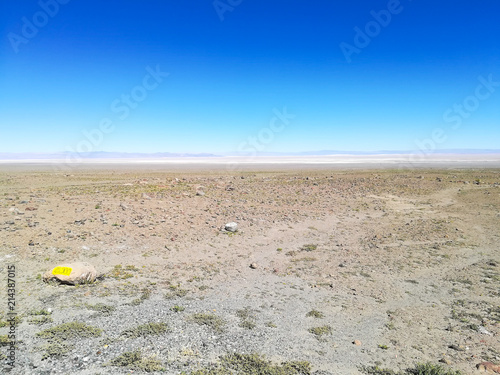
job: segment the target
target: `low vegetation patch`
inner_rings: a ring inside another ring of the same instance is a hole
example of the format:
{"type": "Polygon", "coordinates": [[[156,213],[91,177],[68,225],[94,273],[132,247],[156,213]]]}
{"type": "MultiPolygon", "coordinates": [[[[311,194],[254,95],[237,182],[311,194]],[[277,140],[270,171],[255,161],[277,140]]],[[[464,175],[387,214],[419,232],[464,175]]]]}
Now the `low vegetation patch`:
{"type": "Polygon", "coordinates": [[[142,291],[141,296],[138,298],[134,299],[130,304],[136,306],[139,305],[146,300],[150,298],[151,294],[151,290],[147,288],[144,288],[142,291]]]}
{"type": "Polygon", "coordinates": [[[52,314],[51,312],[45,309],[42,309],[38,310],[31,310],[33,311],[29,312],[29,315],[34,316],[38,316],[42,315],[47,316],[52,314]]]}
{"type": "MultiPolygon", "coordinates": [[[[240,354],[236,353],[221,357],[219,363],[209,368],[202,369],[189,373],[191,375],[311,375],[311,366],[309,362],[303,361],[298,361],[282,362],[281,365],[274,364],[258,354],[240,354]]],[[[181,375],[188,375],[184,371],[181,375]]]]}
{"type": "Polygon", "coordinates": [[[43,315],[41,316],[35,316],[28,318],[28,323],[30,324],[41,325],[54,322],[51,316],[47,316],[43,315]]]}
{"type": "Polygon", "coordinates": [[[64,340],[76,338],[89,337],[97,337],[101,336],[102,330],[98,328],[79,322],[69,322],[71,323],[66,323],[50,328],[44,330],[35,334],[39,337],[57,341],[58,340],[64,340]]]}
{"type": "Polygon", "coordinates": [[[139,270],[139,269],[132,265],[126,266],[125,268],[120,264],[115,266],[114,266],[113,270],[110,272],[110,276],[116,279],[126,279],[134,277],[134,275],[130,272],[135,272],[139,270]]]}
{"type": "MultiPolygon", "coordinates": [[[[0,314],[0,328],[3,327],[10,325],[11,320],[7,321],[6,320],[2,320],[2,316],[0,314]]],[[[13,319],[13,321],[16,326],[20,324],[23,321],[21,317],[17,316],[16,315],[13,319]]]]}
{"type": "Polygon", "coordinates": [[[325,325],[325,326],[309,328],[308,331],[313,334],[319,337],[330,334],[332,333],[332,329],[331,326],[325,325]]]}
{"type": "Polygon", "coordinates": [[[98,303],[94,305],[88,304],[85,305],[88,309],[102,313],[102,314],[107,316],[112,315],[110,314],[116,310],[116,309],[114,306],[108,305],[102,303],[98,303]]]}
{"type": "Polygon", "coordinates": [[[60,340],[56,340],[56,341],[49,344],[41,347],[41,348],[44,352],[42,356],[42,360],[44,360],[50,358],[59,358],[67,354],[73,350],[74,348],[73,346],[67,343],[60,340]]]}
{"type": "Polygon", "coordinates": [[[146,372],[163,371],[165,370],[160,361],[154,356],[144,357],[140,351],[134,351],[130,352],[126,352],[111,361],[108,365],[118,367],[125,367],[129,369],[136,370],[144,371],[146,372]]]}
{"type": "Polygon", "coordinates": [[[169,287],[169,292],[165,294],[165,298],[168,299],[178,298],[186,296],[188,292],[189,291],[181,288],[180,289],[180,285],[174,286],[176,285],[172,285],[170,286],[169,287]]]}
{"type": "Polygon", "coordinates": [[[41,325],[49,323],[52,323],[53,321],[52,317],[49,315],[53,314],[50,311],[43,309],[39,310],[32,310],[27,314],[31,316],[28,319],[28,323],[31,324],[41,325]]]}
{"type": "Polygon", "coordinates": [[[225,325],[225,321],[221,318],[214,314],[204,313],[198,313],[193,315],[192,315],[189,320],[200,325],[204,325],[209,327],[218,332],[222,332],[225,325]]]}
{"type": "Polygon", "coordinates": [[[8,337],[8,335],[0,335],[0,346],[6,346],[8,345],[10,341],[8,337]]]}
{"type": "Polygon", "coordinates": [[[300,250],[308,252],[313,251],[317,249],[318,245],[314,244],[305,244],[307,245],[303,245],[300,250]]]}
{"type": "Polygon", "coordinates": [[[159,335],[164,333],[168,331],[168,325],[165,323],[156,323],[152,322],[154,323],[149,323],[137,326],[137,327],[126,330],[122,332],[121,336],[129,338],[133,338],[144,337],[151,335],[159,335]]]}
{"type": "Polygon", "coordinates": [[[242,320],[239,324],[240,327],[247,329],[254,329],[256,326],[255,322],[248,320],[242,320]]]}
{"type": "Polygon", "coordinates": [[[324,316],[325,315],[321,312],[313,309],[314,310],[309,311],[306,315],[306,317],[323,318],[324,316]]]}
{"type": "Polygon", "coordinates": [[[361,367],[360,370],[368,375],[464,375],[459,371],[449,370],[439,365],[435,365],[430,363],[426,363],[424,364],[417,364],[414,368],[409,368],[401,372],[397,372],[387,369],[382,369],[377,366],[367,367],[361,367]]]}
{"type": "Polygon", "coordinates": [[[255,320],[255,316],[254,315],[249,307],[245,307],[244,309],[238,310],[237,309],[236,314],[241,320],[239,326],[246,329],[254,329],[256,326],[255,320]]]}

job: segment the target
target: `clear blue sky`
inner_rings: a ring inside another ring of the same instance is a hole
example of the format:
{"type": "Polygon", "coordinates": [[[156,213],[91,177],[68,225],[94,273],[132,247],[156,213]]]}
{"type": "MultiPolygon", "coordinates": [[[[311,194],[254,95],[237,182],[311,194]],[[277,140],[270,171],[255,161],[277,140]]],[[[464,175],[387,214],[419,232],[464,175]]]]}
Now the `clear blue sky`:
{"type": "Polygon", "coordinates": [[[38,1],[1,1],[0,9],[0,152],[56,152],[87,148],[85,131],[94,135],[91,151],[156,152],[226,152],[244,148],[252,136],[263,151],[354,150],[411,150],[434,135],[436,148],[500,148],[500,82],[500,54],[500,4],[498,0],[462,1],[398,0],[384,1],[365,0],[271,1],[256,0],[146,1],[43,0],[38,1]],[[274,120],[274,109],[282,110],[296,116],[286,124],[274,120]],[[148,69],[168,72],[169,76],[148,77],[148,69]],[[355,38],[359,30],[372,36],[355,38]],[[103,120],[107,134],[98,128],[103,120]],[[132,93],[137,100],[123,98],[132,93]]]}

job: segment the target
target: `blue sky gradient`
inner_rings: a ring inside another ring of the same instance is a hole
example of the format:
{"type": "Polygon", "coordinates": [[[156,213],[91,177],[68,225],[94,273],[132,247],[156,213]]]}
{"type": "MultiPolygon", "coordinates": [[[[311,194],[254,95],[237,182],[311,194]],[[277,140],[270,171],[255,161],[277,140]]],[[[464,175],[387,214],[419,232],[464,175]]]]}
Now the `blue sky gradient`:
{"type": "Polygon", "coordinates": [[[442,149],[500,149],[500,4],[497,0],[463,1],[392,0],[388,1],[262,1],[258,0],[182,1],[113,1],[43,0],[38,1],[3,1],[0,6],[0,152],[120,151],[125,152],[207,152],[220,153],[248,149],[249,139],[257,139],[259,151],[280,152],[319,150],[412,150],[422,147],[442,149]],[[275,127],[270,126],[277,112],[284,109],[295,116],[275,127]],[[123,95],[133,95],[141,101],[130,101],[125,115],[123,95]],[[356,45],[356,30],[372,34],[356,45]],[[341,46],[349,45],[357,51],[346,57],[341,46]],[[152,78],[151,69],[170,74],[152,78]],[[108,124],[107,133],[99,127],[103,120],[108,124]]]}

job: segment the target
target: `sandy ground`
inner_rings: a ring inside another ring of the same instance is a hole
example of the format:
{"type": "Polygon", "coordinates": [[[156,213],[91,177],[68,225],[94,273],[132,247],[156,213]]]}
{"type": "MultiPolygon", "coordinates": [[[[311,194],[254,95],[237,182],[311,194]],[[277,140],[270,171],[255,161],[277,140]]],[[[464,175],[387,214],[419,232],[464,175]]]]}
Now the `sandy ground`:
{"type": "MultiPolygon", "coordinates": [[[[500,305],[500,170],[463,168],[396,170],[385,169],[269,168],[250,167],[232,173],[223,168],[175,168],[124,166],[112,170],[105,166],[76,168],[68,172],[30,166],[1,166],[0,172],[0,278],[6,286],[8,264],[16,265],[16,308],[21,320],[16,331],[18,339],[14,374],[118,374],[142,371],[105,365],[124,352],[141,349],[144,355],[156,358],[169,374],[189,373],[217,362],[219,356],[234,352],[260,354],[276,363],[283,361],[309,361],[315,374],[361,374],[360,366],[378,365],[396,370],[428,361],[473,374],[482,361],[500,362],[500,305]],[[87,260],[106,276],[95,284],[75,287],[44,284],[39,276],[59,263],[87,260]],[[65,339],[60,353],[47,354],[51,341],[36,335],[42,330],[76,320],[104,330],[99,337],[65,339]],[[150,322],[165,322],[170,329],[158,335],[128,339],[123,331],[150,322]],[[221,330],[194,322],[193,315],[199,313],[212,314],[225,323],[221,330]],[[230,233],[222,229],[227,222],[237,222],[238,232],[230,233]],[[111,307],[106,313],[95,311],[95,305],[111,307]],[[323,336],[312,333],[314,327],[323,327],[323,336]],[[49,309],[51,315],[35,315],[36,311],[49,309]]],[[[1,289],[0,315],[7,319],[7,287],[1,289]]],[[[0,329],[0,336],[8,333],[8,325],[0,329]]]]}

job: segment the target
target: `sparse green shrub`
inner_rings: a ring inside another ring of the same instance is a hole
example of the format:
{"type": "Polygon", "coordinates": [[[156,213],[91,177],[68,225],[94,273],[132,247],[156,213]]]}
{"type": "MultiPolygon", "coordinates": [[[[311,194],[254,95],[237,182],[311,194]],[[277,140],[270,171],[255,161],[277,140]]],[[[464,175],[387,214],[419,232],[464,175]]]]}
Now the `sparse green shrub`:
{"type": "Polygon", "coordinates": [[[240,327],[247,329],[254,329],[256,326],[257,325],[253,322],[248,320],[242,320],[239,324],[240,327]]]}
{"type": "Polygon", "coordinates": [[[152,356],[148,357],[144,357],[140,351],[134,351],[132,352],[126,352],[111,361],[108,365],[119,367],[125,367],[131,369],[144,371],[146,372],[163,371],[165,370],[160,361],[156,357],[152,356]]]}
{"type": "Polygon", "coordinates": [[[135,275],[127,271],[137,271],[138,269],[133,266],[126,266],[125,270],[121,264],[118,265],[115,265],[113,269],[110,273],[110,277],[112,277],[116,279],[126,279],[131,278],[135,275]]]}
{"type": "Polygon", "coordinates": [[[28,323],[31,324],[41,325],[53,322],[53,320],[51,316],[47,316],[43,315],[41,316],[37,316],[31,317],[28,319],[28,323]]]}
{"type": "Polygon", "coordinates": [[[50,358],[59,358],[67,354],[72,351],[74,347],[70,345],[65,342],[58,340],[55,341],[40,348],[44,350],[44,352],[42,356],[42,360],[44,360],[50,358]]]}
{"type": "Polygon", "coordinates": [[[102,330],[98,328],[79,322],[69,322],[71,323],[66,323],[50,328],[44,330],[35,334],[39,337],[44,338],[51,340],[65,340],[74,338],[91,337],[97,337],[101,336],[102,330]]]}
{"type": "Polygon", "coordinates": [[[8,345],[10,341],[8,337],[8,335],[0,335],[0,346],[4,346],[8,345]]]}
{"type": "Polygon", "coordinates": [[[305,244],[307,245],[303,245],[300,250],[303,251],[304,251],[308,252],[313,251],[317,249],[318,245],[312,244],[305,244]]]}
{"type": "Polygon", "coordinates": [[[150,298],[151,294],[151,290],[147,288],[144,288],[140,297],[133,300],[130,304],[135,306],[139,305],[146,300],[150,298]]]}
{"type": "Polygon", "coordinates": [[[309,328],[308,331],[313,334],[319,337],[325,335],[330,334],[332,333],[332,329],[330,326],[326,325],[325,326],[309,328]]]}
{"type": "Polygon", "coordinates": [[[102,303],[98,303],[94,305],[88,304],[85,305],[88,309],[102,313],[102,314],[107,316],[112,315],[110,314],[116,310],[116,308],[115,307],[110,305],[106,305],[102,303]]]}
{"type": "Polygon", "coordinates": [[[41,310],[31,310],[33,311],[29,312],[29,315],[36,316],[43,315],[47,316],[53,314],[47,310],[43,309],[39,309],[41,310]]]}
{"type": "Polygon", "coordinates": [[[129,338],[145,337],[151,335],[159,335],[163,333],[168,331],[168,325],[165,323],[156,323],[152,322],[154,323],[149,323],[137,326],[137,327],[126,330],[122,332],[121,336],[129,338]]]}
{"type": "Polygon", "coordinates": [[[417,364],[415,367],[406,369],[406,370],[401,372],[397,372],[387,369],[382,369],[377,366],[365,367],[361,367],[360,370],[361,371],[368,375],[463,375],[460,371],[448,370],[443,367],[439,365],[435,365],[430,363],[423,364],[417,364]]]}
{"type": "Polygon", "coordinates": [[[173,285],[169,286],[169,287],[170,292],[166,294],[165,293],[165,298],[168,299],[172,299],[178,297],[183,297],[187,295],[188,291],[188,290],[182,289],[181,290],[180,285],[175,286],[173,285]]]}
{"type": "Polygon", "coordinates": [[[221,357],[221,364],[222,368],[236,371],[236,374],[246,375],[247,374],[292,375],[311,375],[311,367],[309,362],[296,361],[288,362],[283,362],[281,366],[272,364],[272,362],[257,354],[240,354],[236,353],[221,357]]]}
{"type": "Polygon", "coordinates": [[[325,315],[321,312],[313,309],[314,310],[309,311],[306,315],[306,317],[323,318],[324,316],[325,315]]]}
{"type": "Polygon", "coordinates": [[[225,321],[221,318],[216,315],[212,314],[202,313],[199,313],[195,314],[190,317],[190,321],[194,322],[200,325],[205,325],[215,330],[215,331],[222,332],[225,324],[225,321]]]}

